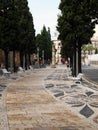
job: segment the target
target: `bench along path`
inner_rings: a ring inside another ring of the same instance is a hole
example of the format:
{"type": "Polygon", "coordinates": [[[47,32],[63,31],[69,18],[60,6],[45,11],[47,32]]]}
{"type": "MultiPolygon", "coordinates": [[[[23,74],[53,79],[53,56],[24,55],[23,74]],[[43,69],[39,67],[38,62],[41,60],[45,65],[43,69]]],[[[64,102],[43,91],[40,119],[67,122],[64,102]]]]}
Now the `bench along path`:
{"type": "MultiPolygon", "coordinates": [[[[55,69],[50,68],[46,68],[44,69],[39,69],[34,71],[36,72],[27,77],[25,77],[17,81],[14,81],[8,88],[6,99],[7,111],[8,120],[9,130],[97,130],[98,128],[97,128],[89,122],[89,121],[73,112],[67,107],[63,104],[54,98],[51,93],[48,92],[45,87],[46,84],[50,84],[51,82],[51,80],[45,80],[45,78],[49,75],[54,73],[55,69]]],[[[52,80],[52,83],[56,84],[57,83],[69,83],[69,81],[65,80],[62,81],[62,82],[59,80],[52,80]]],[[[55,77],[59,79],[61,77],[55,77]]]]}

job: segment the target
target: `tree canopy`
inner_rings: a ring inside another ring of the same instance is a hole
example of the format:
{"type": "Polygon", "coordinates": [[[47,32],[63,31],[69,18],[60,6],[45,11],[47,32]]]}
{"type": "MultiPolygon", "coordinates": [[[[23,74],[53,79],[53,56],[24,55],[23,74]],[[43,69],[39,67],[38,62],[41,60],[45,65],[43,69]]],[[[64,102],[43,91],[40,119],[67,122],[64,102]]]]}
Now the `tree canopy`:
{"type": "Polygon", "coordinates": [[[28,4],[27,0],[0,0],[0,48],[4,50],[6,53],[6,57],[7,55],[7,54],[10,50],[12,51],[16,51],[16,50],[25,55],[29,54],[29,55],[33,53],[36,49],[35,28],[34,30],[33,18],[29,10],[28,4]]]}
{"type": "MultiPolygon", "coordinates": [[[[64,49],[63,50],[67,48],[73,49],[73,54],[71,54],[75,56],[74,60],[76,57],[76,49],[78,49],[79,66],[81,63],[81,60],[80,62],[81,56],[81,47],[83,44],[87,44],[90,43],[90,40],[93,35],[95,31],[94,32],[95,24],[97,24],[98,22],[98,1],[96,0],[61,0],[59,7],[60,11],[61,9],[61,13],[62,14],[58,15],[58,22],[57,29],[59,32],[59,39],[62,40],[64,49]]],[[[78,71],[81,71],[81,66],[80,66],[80,70],[78,71]]],[[[76,62],[75,60],[73,63],[76,62]]]]}
{"type": "Polygon", "coordinates": [[[44,51],[44,56],[45,60],[51,59],[52,55],[51,57],[52,53],[52,44],[51,39],[50,28],[48,28],[48,31],[44,25],[42,31],[41,29],[41,34],[38,34],[36,37],[36,43],[38,48],[39,46],[40,52],[40,58],[42,54],[43,49],[44,51]]]}
{"type": "Polygon", "coordinates": [[[61,2],[59,6],[59,8],[61,11],[61,15],[58,16],[58,26],[57,28],[60,33],[59,38],[65,41],[74,41],[76,38],[77,36],[80,40],[81,43],[81,39],[83,44],[88,43],[88,42],[93,35],[94,31],[93,29],[95,28],[95,24],[96,24],[98,20],[97,21],[98,13],[98,2],[95,0],[80,0],[82,1],[74,0],[61,0],[61,2]]]}

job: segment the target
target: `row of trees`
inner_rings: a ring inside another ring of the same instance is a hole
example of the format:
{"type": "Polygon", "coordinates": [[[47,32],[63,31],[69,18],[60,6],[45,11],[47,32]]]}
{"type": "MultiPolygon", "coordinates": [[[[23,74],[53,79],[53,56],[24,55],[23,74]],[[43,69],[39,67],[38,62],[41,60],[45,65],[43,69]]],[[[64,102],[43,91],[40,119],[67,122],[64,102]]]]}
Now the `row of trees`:
{"type": "MultiPolygon", "coordinates": [[[[28,7],[28,3],[27,0],[1,0],[0,3],[0,48],[4,51],[5,55],[5,65],[7,69],[8,67],[8,55],[9,51],[13,51],[13,55],[15,54],[15,51],[19,51],[20,52],[21,66],[23,66],[23,57],[24,55],[26,60],[27,55],[30,56],[30,55],[35,48],[35,32],[33,23],[33,19],[28,7]]],[[[13,56],[13,58],[14,70],[15,68],[15,56],[13,56]]],[[[25,64],[27,64],[26,61],[25,64]]]]}
{"type": "Polygon", "coordinates": [[[50,28],[48,28],[48,31],[44,25],[42,31],[41,29],[41,34],[39,34],[36,36],[36,40],[37,48],[38,46],[40,50],[39,53],[40,51],[39,56],[42,57],[42,53],[44,50],[44,55],[45,53],[44,58],[47,62],[47,60],[51,60],[52,54],[52,43],[51,39],[50,28]]]}
{"type": "MultiPolygon", "coordinates": [[[[50,34],[49,29],[48,31],[47,40],[45,39],[46,37],[45,27],[41,33],[40,37],[42,40],[40,44],[38,40],[38,35],[36,41],[35,31],[34,27],[32,14],[30,13],[27,0],[0,0],[0,50],[1,48],[4,52],[5,56],[5,63],[4,63],[6,68],[8,69],[8,55],[11,50],[13,53],[13,58],[14,72],[15,70],[15,51],[21,52],[20,53],[20,65],[23,66],[24,62],[23,60],[25,56],[25,66],[27,69],[27,65],[31,64],[30,57],[32,53],[36,53],[37,47],[38,45],[41,49],[45,50],[46,56],[48,51],[46,50],[49,46],[49,51],[51,46],[51,43],[50,46],[48,44],[47,42],[51,40],[50,37],[51,37],[50,34]],[[42,42],[45,42],[42,48],[40,46],[42,45],[39,45],[44,43],[42,42]],[[28,62],[30,63],[27,63],[28,62]]],[[[48,58],[47,56],[46,58],[48,58]]],[[[49,57],[49,54],[48,55],[49,57]]]]}
{"type": "Polygon", "coordinates": [[[83,44],[87,44],[92,42],[90,40],[91,38],[95,32],[94,30],[95,26],[98,22],[98,1],[96,0],[61,0],[59,7],[61,13],[58,17],[58,22],[57,29],[59,32],[59,39],[62,40],[63,45],[62,50],[62,54],[63,56],[67,55],[66,56],[71,58],[71,62],[72,66],[73,74],[75,76],[82,71],[81,68],[81,48],[83,44]]]}

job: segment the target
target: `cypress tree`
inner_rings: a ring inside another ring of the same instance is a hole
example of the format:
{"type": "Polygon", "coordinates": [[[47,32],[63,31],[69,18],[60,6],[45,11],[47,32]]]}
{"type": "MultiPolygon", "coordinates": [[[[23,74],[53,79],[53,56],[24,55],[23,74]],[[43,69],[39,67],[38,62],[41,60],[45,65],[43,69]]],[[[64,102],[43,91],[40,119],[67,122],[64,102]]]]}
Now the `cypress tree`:
{"type": "Polygon", "coordinates": [[[38,34],[36,38],[36,43],[38,48],[39,46],[40,52],[40,57],[42,57],[42,52],[44,49],[44,58],[47,62],[49,58],[50,59],[51,59],[52,49],[52,44],[51,39],[50,28],[48,28],[48,31],[44,25],[42,31],[41,29],[41,34],[38,34]]]}
{"type": "Polygon", "coordinates": [[[35,31],[33,22],[33,18],[29,10],[28,4],[27,0],[15,0],[15,3],[17,4],[15,4],[18,11],[18,18],[19,32],[18,37],[19,41],[18,45],[18,49],[20,52],[20,56],[21,66],[23,66],[23,62],[24,64],[24,68],[25,66],[27,70],[27,67],[30,63],[29,64],[30,60],[30,54],[34,52],[32,51],[34,51],[36,46],[35,43],[36,45],[35,40],[35,31]],[[25,58],[25,63],[24,63],[23,58],[25,58]]]}
{"type": "MultiPolygon", "coordinates": [[[[25,65],[27,69],[27,64],[29,65],[30,63],[30,54],[32,54],[35,49],[36,45],[35,44],[35,31],[33,22],[33,18],[29,10],[28,4],[27,0],[0,0],[0,47],[5,53],[5,66],[8,70],[8,55],[9,51],[13,51],[13,53],[15,56],[15,50],[20,51],[21,57],[21,64],[23,67],[23,54],[25,57],[25,59],[27,59],[27,54],[29,58],[28,63],[27,62],[27,60],[25,60],[25,65]]],[[[14,69],[15,71],[15,59],[13,55],[13,59],[14,69]]]]}
{"type": "Polygon", "coordinates": [[[10,50],[14,50],[16,42],[17,36],[17,27],[16,22],[17,24],[16,19],[17,21],[16,16],[16,12],[14,6],[14,1],[12,0],[1,0],[0,3],[1,6],[0,7],[1,8],[0,11],[1,11],[0,14],[1,14],[0,17],[1,17],[0,22],[0,34],[1,32],[0,39],[1,42],[0,47],[3,51],[4,49],[5,57],[5,66],[8,70],[9,65],[8,64],[8,55],[10,50]]]}
{"type": "Polygon", "coordinates": [[[97,23],[98,19],[98,4],[97,0],[79,0],[81,1],[75,0],[61,0],[61,2],[59,6],[59,8],[61,11],[61,15],[58,16],[58,24],[57,29],[60,33],[59,38],[60,39],[62,40],[65,47],[68,46],[71,50],[73,47],[73,65],[74,63],[73,71],[74,69],[73,75],[75,75],[75,76],[82,71],[81,68],[81,48],[83,44],[87,44],[91,41],[90,40],[94,33],[95,24],[97,23]],[[76,74],[76,67],[78,71],[76,74]],[[76,55],[78,55],[78,58],[76,58],[76,55]],[[75,65],[78,64],[77,66],[75,65]],[[70,47],[71,45],[71,49],[70,47]],[[77,62],[79,63],[76,63],[77,62]]]}

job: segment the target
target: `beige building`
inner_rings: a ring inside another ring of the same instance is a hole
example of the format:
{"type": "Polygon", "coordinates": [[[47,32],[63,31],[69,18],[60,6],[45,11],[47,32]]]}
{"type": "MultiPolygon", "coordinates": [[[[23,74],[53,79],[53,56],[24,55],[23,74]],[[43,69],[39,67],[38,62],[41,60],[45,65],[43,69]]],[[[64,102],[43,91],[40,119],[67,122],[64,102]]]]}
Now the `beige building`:
{"type": "Polygon", "coordinates": [[[56,63],[60,63],[61,61],[61,49],[62,45],[60,40],[53,40],[53,42],[55,47],[56,53],[55,51],[56,63]]]}
{"type": "Polygon", "coordinates": [[[94,36],[91,40],[94,47],[96,47],[98,50],[98,36],[94,36]]]}
{"type": "Polygon", "coordinates": [[[52,40],[53,44],[52,45],[52,63],[51,67],[54,68],[56,67],[56,64],[60,64],[61,62],[61,49],[62,45],[60,40],[59,40],[55,37],[53,37],[52,40]]]}

